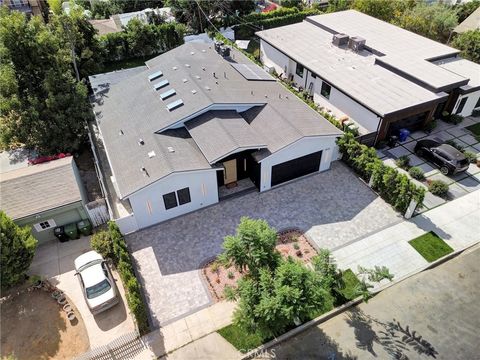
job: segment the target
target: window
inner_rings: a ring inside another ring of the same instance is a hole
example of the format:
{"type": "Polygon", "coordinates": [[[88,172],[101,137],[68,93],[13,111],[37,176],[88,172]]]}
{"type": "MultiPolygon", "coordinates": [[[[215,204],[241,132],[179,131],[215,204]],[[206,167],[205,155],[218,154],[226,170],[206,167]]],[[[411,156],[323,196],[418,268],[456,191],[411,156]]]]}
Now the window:
{"type": "Polygon", "coordinates": [[[46,230],[56,226],[55,222],[53,219],[49,219],[38,223],[34,225],[34,227],[36,230],[38,232],[46,230]]]}
{"type": "Polygon", "coordinates": [[[296,74],[301,77],[303,78],[304,69],[303,65],[297,63],[296,68],[296,74]]]}
{"type": "Polygon", "coordinates": [[[175,192],[173,192],[163,195],[163,198],[165,207],[167,210],[175,207],[178,206],[175,192]]]}
{"type": "Polygon", "coordinates": [[[188,187],[177,191],[177,193],[179,205],[181,205],[192,202],[191,201],[190,192],[188,187]]]}
{"type": "Polygon", "coordinates": [[[478,99],[474,108],[480,108],[480,96],[479,99],[478,99]]]}
{"type": "Polygon", "coordinates": [[[326,98],[329,99],[331,91],[331,86],[325,82],[323,80],[321,88],[321,95],[326,98]]]}
{"type": "Polygon", "coordinates": [[[456,114],[460,114],[462,112],[466,102],[467,102],[468,98],[466,97],[464,98],[462,98],[455,113],[456,114]]]}

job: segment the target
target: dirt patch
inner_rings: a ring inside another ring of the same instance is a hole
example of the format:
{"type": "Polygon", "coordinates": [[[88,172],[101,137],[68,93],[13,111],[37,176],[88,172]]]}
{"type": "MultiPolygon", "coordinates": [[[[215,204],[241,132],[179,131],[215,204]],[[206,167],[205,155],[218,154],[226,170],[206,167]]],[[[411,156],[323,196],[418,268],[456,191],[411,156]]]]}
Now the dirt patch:
{"type": "Polygon", "coordinates": [[[80,176],[87,192],[88,200],[90,201],[94,201],[102,198],[102,194],[100,186],[95,168],[93,154],[90,147],[86,144],[82,149],[82,150],[75,159],[75,162],[79,170],[80,176]]]}
{"type": "MultiPolygon", "coordinates": [[[[236,270],[234,266],[226,267],[213,260],[203,268],[203,275],[209,285],[209,290],[213,299],[217,302],[225,299],[224,292],[226,286],[234,287],[243,274],[236,270]]],[[[279,232],[277,242],[276,248],[284,258],[290,257],[308,263],[317,253],[306,237],[301,231],[293,229],[279,232]]]]}
{"type": "Polygon", "coordinates": [[[2,358],[12,354],[17,360],[28,359],[70,359],[89,350],[89,341],[85,326],[77,310],[69,300],[77,319],[71,322],[67,319],[66,314],[49,293],[41,290],[33,290],[20,292],[1,304],[1,323],[2,327],[1,338],[1,352],[2,358]]]}

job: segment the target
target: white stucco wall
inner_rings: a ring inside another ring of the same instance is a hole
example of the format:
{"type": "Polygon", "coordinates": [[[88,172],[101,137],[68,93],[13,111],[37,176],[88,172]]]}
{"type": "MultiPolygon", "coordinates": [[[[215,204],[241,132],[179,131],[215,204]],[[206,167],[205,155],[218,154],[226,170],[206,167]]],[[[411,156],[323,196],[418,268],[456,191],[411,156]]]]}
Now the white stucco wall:
{"type": "Polygon", "coordinates": [[[270,67],[274,67],[277,74],[282,74],[286,77],[290,71],[289,66],[290,59],[285,55],[264,41],[262,39],[260,42],[260,57],[261,61],[265,66],[270,67]],[[287,73],[285,73],[285,66],[287,69],[287,73]]]}
{"type": "Polygon", "coordinates": [[[319,171],[329,170],[331,161],[336,159],[338,151],[334,136],[320,136],[318,137],[309,137],[303,138],[266,158],[261,161],[261,178],[260,191],[264,191],[271,188],[271,174],[273,166],[293,159],[319,151],[323,151],[319,171]]]}
{"type": "Polygon", "coordinates": [[[218,202],[218,189],[217,185],[216,170],[204,170],[176,173],[170,175],[133,194],[129,198],[137,224],[140,229],[207,206],[218,202]],[[188,187],[190,190],[191,202],[177,207],[166,210],[164,204],[163,195],[188,187]]]}
{"type": "Polygon", "coordinates": [[[471,115],[480,96],[480,90],[475,92],[463,95],[460,95],[458,99],[453,110],[454,115],[455,114],[460,103],[463,98],[468,98],[462,111],[462,112],[458,114],[465,117],[471,115]]]}
{"type": "Polygon", "coordinates": [[[331,110],[334,115],[338,117],[345,115],[347,115],[364,128],[370,132],[376,132],[380,119],[377,115],[343,93],[338,90],[331,84],[331,91],[329,99],[327,99],[321,95],[322,78],[317,77],[315,86],[314,101],[321,106],[331,110]]]}

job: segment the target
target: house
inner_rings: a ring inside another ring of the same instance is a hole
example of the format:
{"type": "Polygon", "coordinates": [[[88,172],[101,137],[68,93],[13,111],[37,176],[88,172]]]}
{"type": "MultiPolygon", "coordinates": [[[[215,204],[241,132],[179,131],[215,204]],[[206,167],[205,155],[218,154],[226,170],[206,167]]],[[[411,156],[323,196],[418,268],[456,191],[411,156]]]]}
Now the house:
{"type": "Polygon", "coordinates": [[[14,10],[22,12],[28,15],[35,15],[33,16],[39,15],[41,16],[46,6],[45,1],[43,0],[0,0],[0,6],[5,5],[11,10],[14,10]]]}
{"type": "Polygon", "coordinates": [[[474,108],[479,107],[478,75],[480,71],[480,65],[469,62],[458,57],[459,50],[441,44],[354,10],[313,16],[300,23],[262,31],[256,33],[261,40],[260,51],[262,61],[266,68],[292,81],[296,86],[309,92],[316,103],[331,111],[339,118],[347,118],[355,123],[366,142],[373,144],[397,133],[402,128],[413,130],[421,128],[434,118],[440,118],[444,111],[469,116],[474,108]],[[469,69],[462,69],[464,63],[469,69]],[[465,106],[466,101],[472,106],[465,106]]]}
{"type": "Polygon", "coordinates": [[[2,152],[2,172],[0,176],[1,209],[20,226],[28,225],[32,227],[32,233],[36,239],[42,242],[55,239],[54,232],[55,227],[88,219],[87,213],[84,206],[87,202],[87,197],[75,163],[71,156],[35,165],[27,166],[26,162],[19,163],[12,161],[12,167],[7,166],[3,159],[4,155],[2,152]]]}
{"type": "Polygon", "coordinates": [[[335,139],[343,133],[287,90],[271,76],[240,53],[218,44],[187,43],[148,61],[144,67],[91,76],[90,81],[95,94],[92,100],[97,129],[93,131],[97,139],[96,151],[115,218],[124,234],[216,203],[236,192],[245,189],[263,192],[301,176],[329,169],[331,161],[338,157],[335,139]]]}

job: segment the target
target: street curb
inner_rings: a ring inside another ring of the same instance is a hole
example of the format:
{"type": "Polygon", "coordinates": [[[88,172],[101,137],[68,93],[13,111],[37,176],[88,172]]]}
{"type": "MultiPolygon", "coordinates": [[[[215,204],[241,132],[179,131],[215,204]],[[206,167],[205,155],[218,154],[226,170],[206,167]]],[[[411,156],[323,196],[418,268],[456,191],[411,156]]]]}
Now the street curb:
{"type": "MultiPolygon", "coordinates": [[[[251,359],[256,356],[260,355],[270,348],[302,332],[315,325],[320,324],[346,311],[351,307],[359,304],[364,301],[362,297],[357,297],[357,298],[330,311],[293,329],[266,343],[265,343],[243,355],[240,359],[243,360],[251,359]]],[[[375,289],[371,292],[373,296],[390,287],[396,284],[422,272],[436,267],[456,257],[462,253],[474,247],[479,246],[479,242],[476,243],[451,253],[408,274],[401,277],[396,280],[383,285],[375,289]]]]}

